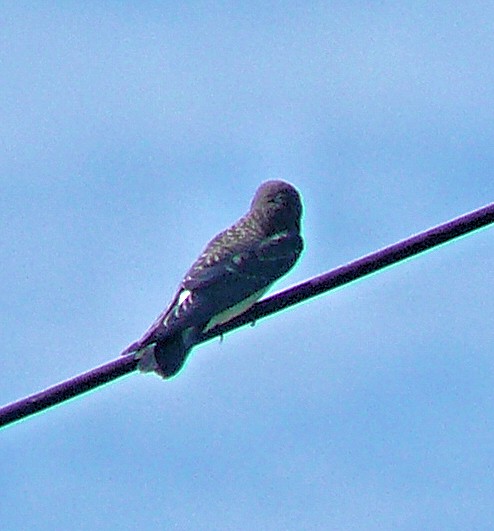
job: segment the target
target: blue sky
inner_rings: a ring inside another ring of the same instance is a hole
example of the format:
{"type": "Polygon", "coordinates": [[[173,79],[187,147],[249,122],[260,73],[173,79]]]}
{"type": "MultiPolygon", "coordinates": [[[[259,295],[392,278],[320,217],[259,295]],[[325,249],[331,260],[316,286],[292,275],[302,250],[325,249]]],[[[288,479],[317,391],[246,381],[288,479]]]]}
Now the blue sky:
{"type": "MultiPolygon", "coordinates": [[[[488,2],[244,2],[149,2],[4,3],[0,11],[0,217],[2,377],[0,403],[9,402],[110,360],[145,330],[171,297],[181,277],[209,239],[244,213],[257,186],[266,179],[283,178],[295,184],[304,196],[306,252],[295,270],[276,285],[279,290],[494,200],[494,7],[488,2]]],[[[494,359],[493,245],[491,228],[262,321],[197,348],[182,374],[171,382],[136,374],[0,432],[0,520],[8,530],[83,529],[321,529],[356,530],[487,529],[494,526],[494,359]]]]}

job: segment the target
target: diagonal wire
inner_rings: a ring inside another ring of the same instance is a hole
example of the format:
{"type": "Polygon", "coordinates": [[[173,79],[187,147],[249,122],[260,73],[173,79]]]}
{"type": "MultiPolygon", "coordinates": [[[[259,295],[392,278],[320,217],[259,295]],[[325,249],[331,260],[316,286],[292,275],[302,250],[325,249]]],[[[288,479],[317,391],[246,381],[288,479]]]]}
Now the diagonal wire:
{"type": "MultiPolygon", "coordinates": [[[[252,323],[271,314],[380,270],[488,225],[494,222],[494,202],[484,207],[449,221],[370,254],[280,292],[257,303],[247,311],[234,319],[203,334],[199,342],[204,342],[214,337],[222,335],[248,323],[252,323]]],[[[72,398],[109,382],[136,370],[137,364],[132,353],[112,361],[41,391],[0,408],[0,428],[72,398]]]]}

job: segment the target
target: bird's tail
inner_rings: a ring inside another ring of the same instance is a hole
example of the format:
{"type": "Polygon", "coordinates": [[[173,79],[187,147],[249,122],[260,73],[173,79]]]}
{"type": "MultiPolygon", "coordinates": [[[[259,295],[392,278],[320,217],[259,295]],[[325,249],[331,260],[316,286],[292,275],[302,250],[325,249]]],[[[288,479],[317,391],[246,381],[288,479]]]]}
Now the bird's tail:
{"type": "Polygon", "coordinates": [[[141,372],[155,372],[164,378],[169,378],[174,376],[180,371],[184,364],[188,354],[191,350],[191,346],[185,344],[183,335],[180,332],[145,346],[135,352],[135,357],[138,361],[138,367],[141,372]]]}

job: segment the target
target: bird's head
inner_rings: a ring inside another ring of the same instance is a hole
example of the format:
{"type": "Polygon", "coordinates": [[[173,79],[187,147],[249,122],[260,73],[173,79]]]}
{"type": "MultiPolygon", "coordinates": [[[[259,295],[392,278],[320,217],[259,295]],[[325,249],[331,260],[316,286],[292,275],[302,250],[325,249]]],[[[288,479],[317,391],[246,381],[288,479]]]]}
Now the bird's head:
{"type": "Polygon", "coordinates": [[[263,183],[257,190],[251,203],[251,207],[250,211],[264,224],[270,228],[270,232],[275,233],[286,230],[299,232],[302,213],[302,204],[300,196],[297,190],[289,183],[279,180],[271,180],[263,183]]]}

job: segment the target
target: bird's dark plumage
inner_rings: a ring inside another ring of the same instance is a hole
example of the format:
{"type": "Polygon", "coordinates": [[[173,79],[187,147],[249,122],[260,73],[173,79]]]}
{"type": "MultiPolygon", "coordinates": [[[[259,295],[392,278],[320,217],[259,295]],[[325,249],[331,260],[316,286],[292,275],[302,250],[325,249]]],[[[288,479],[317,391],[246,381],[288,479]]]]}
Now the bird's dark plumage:
{"type": "Polygon", "coordinates": [[[157,319],[140,340],[130,345],[122,354],[135,353],[141,371],[155,371],[165,378],[173,376],[181,369],[189,352],[204,331],[229,320],[243,312],[258,300],[272,283],[282,276],[295,264],[303,249],[303,241],[300,234],[302,207],[300,196],[293,186],[283,181],[267,181],[259,187],[252,201],[249,211],[233,225],[213,238],[185,275],[174,298],[168,307],[157,319]]]}

